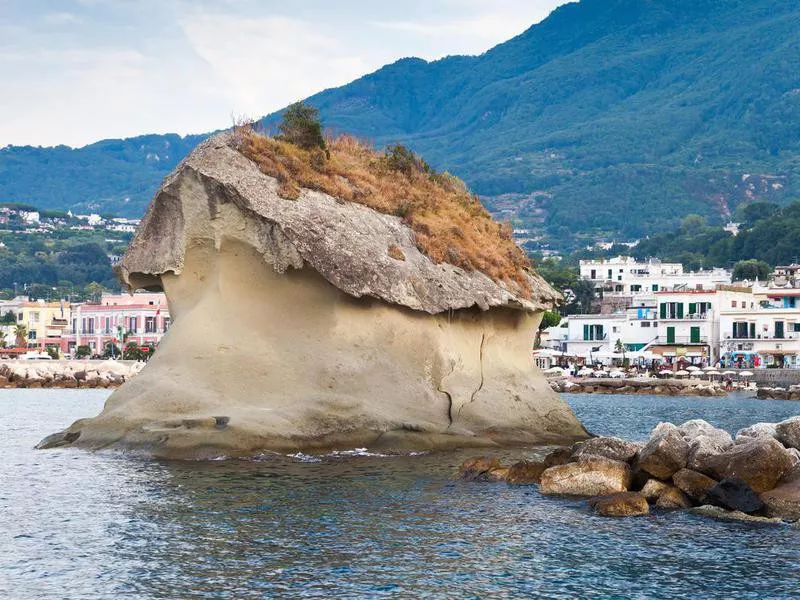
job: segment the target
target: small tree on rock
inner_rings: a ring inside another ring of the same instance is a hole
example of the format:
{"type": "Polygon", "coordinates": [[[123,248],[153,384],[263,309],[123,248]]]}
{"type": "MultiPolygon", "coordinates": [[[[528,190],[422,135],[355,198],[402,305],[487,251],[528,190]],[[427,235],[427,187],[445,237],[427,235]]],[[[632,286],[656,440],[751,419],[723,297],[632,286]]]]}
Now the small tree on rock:
{"type": "Polygon", "coordinates": [[[321,123],[318,110],[314,107],[300,101],[289,106],[284,113],[282,120],[278,127],[280,132],[279,139],[286,141],[307,150],[316,148],[325,149],[326,145],[323,135],[321,123]]]}

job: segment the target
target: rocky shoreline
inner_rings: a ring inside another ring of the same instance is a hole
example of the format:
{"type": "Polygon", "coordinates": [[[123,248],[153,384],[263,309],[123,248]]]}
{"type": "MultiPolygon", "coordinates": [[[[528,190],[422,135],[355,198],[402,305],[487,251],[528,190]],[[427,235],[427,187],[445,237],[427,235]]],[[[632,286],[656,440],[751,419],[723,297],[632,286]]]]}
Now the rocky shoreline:
{"type": "Polygon", "coordinates": [[[143,367],[145,363],[134,361],[116,361],[112,360],[98,361],[77,360],[65,361],[29,361],[15,360],[0,363],[0,388],[107,388],[118,387],[135,376],[143,367]]]}
{"type": "Polygon", "coordinates": [[[778,423],[758,423],[738,431],[735,436],[702,420],[691,420],[679,426],[669,423],[658,423],[646,443],[637,443],[613,437],[598,437],[553,451],[540,461],[522,461],[506,466],[494,457],[484,456],[466,460],[460,468],[456,477],[468,481],[505,482],[510,485],[538,485],[542,495],[588,498],[588,507],[598,515],[615,517],[648,515],[653,511],[688,510],[701,515],[728,520],[800,524],[800,415],[778,423]]]}
{"type": "MultiPolygon", "coordinates": [[[[630,379],[590,378],[582,379],[560,377],[549,379],[550,386],[554,391],[572,393],[629,394],[639,394],[677,396],[700,396],[711,397],[728,395],[719,383],[695,379],[673,379],[645,378],[630,379]]],[[[800,390],[797,397],[800,398],[800,390]]]]}
{"type": "Polygon", "coordinates": [[[762,399],[787,400],[800,400],[800,385],[793,385],[788,388],[776,387],[760,387],[757,391],[757,398],[762,399]]]}

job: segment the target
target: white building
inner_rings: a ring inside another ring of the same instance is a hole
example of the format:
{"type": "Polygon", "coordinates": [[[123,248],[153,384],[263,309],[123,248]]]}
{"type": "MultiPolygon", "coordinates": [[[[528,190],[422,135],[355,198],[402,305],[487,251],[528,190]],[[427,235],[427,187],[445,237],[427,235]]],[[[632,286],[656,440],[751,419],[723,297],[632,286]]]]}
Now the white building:
{"type": "Polygon", "coordinates": [[[580,261],[580,278],[593,282],[598,294],[613,296],[635,296],[641,294],[650,294],[661,291],[704,290],[714,290],[718,284],[731,284],[731,273],[723,269],[717,269],[685,273],[681,263],[663,263],[656,259],[651,259],[646,262],[638,262],[633,257],[620,257],[609,259],[580,261]]]}
{"type": "Polygon", "coordinates": [[[800,289],[788,288],[755,288],[751,297],[744,302],[732,299],[721,307],[720,322],[720,355],[727,365],[745,366],[758,368],[771,366],[793,368],[800,368],[800,289]]]}

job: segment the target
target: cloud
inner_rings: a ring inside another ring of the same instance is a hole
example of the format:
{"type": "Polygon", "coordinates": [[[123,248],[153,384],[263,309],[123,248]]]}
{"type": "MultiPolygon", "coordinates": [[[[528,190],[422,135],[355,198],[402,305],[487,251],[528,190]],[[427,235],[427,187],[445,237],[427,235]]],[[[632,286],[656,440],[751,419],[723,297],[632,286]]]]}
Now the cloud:
{"type": "Polygon", "coordinates": [[[359,76],[373,66],[357,52],[353,52],[339,39],[328,34],[317,24],[286,17],[272,17],[257,19],[207,13],[201,13],[180,19],[179,23],[193,49],[210,67],[221,84],[225,86],[235,100],[234,112],[257,116],[312,94],[320,89],[343,84],[359,76]]]}
{"type": "Polygon", "coordinates": [[[4,12],[0,28],[0,70],[3,74],[3,92],[0,96],[0,144],[60,144],[81,145],[104,138],[168,132],[199,133],[228,125],[231,113],[258,117],[326,88],[341,85],[407,55],[433,59],[450,54],[477,54],[523,31],[564,0],[407,0],[400,4],[359,1],[289,3],[279,0],[63,0],[56,2],[30,2],[26,0],[0,0],[4,12]]]}

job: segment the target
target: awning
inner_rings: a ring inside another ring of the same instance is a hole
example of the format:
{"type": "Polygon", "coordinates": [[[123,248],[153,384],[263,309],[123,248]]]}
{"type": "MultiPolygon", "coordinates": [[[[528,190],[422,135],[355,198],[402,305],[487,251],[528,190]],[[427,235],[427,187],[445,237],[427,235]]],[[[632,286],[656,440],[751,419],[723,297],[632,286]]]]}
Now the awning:
{"type": "Polygon", "coordinates": [[[794,355],[798,354],[796,350],[760,350],[758,353],[762,355],[771,355],[775,356],[777,355],[781,356],[794,355]]]}

